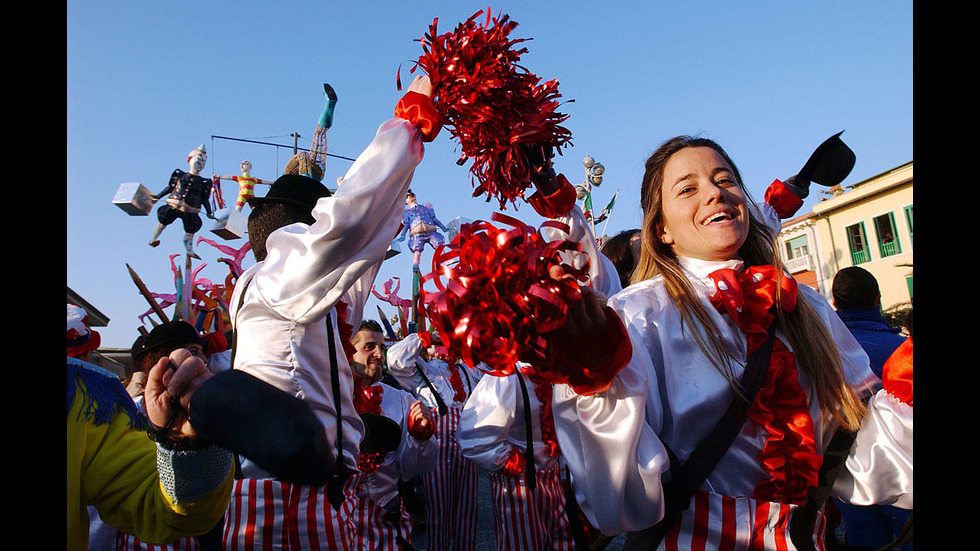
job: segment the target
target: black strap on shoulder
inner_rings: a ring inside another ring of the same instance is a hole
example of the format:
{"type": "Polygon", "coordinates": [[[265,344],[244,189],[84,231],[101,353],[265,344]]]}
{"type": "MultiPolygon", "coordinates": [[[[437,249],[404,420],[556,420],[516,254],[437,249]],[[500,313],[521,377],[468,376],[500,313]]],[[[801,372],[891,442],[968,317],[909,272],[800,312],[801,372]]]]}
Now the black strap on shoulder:
{"type": "Polygon", "coordinates": [[[327,498],[335,510],[339,510],[344,498],[343,493],[343,488],[350,473],[344,464],[343,457],[343,421],[341,407],[341,392],[339,378],[339,368],[337,360],[333,326],[329,311],[326,317],[326,321],[331,369],[331,383],[336,412],[336,418],[337,428],[336,432],[337,444],[337,458],[335,462],[335,471],[328,483],[327,490],[327,498]]]}
{"type": "MultiPolygon", "coordinates": [[[[246,292],[251,278],[243,282],[239,281],[243,286],[239,298],[238,305],[235,311],[236,317],[232,326],[232,344],[229,368],[234,370],[237,347],[238,324],[237,321],[237,316],[243,305],[246,292]]],[[[238,453],[233,454],[235,473],[235,477],[238,481],[244,478],[242,467],[241,458],[238,453]]]]}
{"type": "Polygon", "coordinates": [[[661,521],[647,529],[628,533],[623,546],[624,551],[643,550],[652,550],[656,548],[676,519],[689,505],[695,493],[740,432],[744,424],[748,407],[752,404],[764,378],[773,346],[776,322],[770,325],[767,339],[749,358],[740,382],[745,397],[735,396],[721,420],[692,453],[685,464],[681,466],[668,447],[667,451],[671,461],[670,480],[664,483],[665,515],[661,521]]]}
{"type": "Polygon", "coordinates": [[[515,369],[515,373],[520,384],[523,399],[524,411],[525,437],[526,439],[524,457],[525,455],[525,484],[532,493],[536,490],[536,475],[535,460],[533,450],[533,443],[531,414],[529,397],[527,387],[522,375],[519,369],[515,369]]]}
{"type": "Polygon", "coordinates": [[[467,387],[467,391],[466,396],[469,397],[472,393],[473,387],[472,382],[466,368],[464,367],[460,367],[457,363],[456,368],[457,370],[466,381],[467,387]]]}
{"type": "Polygon", "coordinates": [[[443,399],[429,379],[425,374],[424,369],[416,362],[416,369],[426,386],[432,393],[436,402],[440,416],[447,415],[448,409],[443,399]]]}
{"type": "Polygon", "coordinates": [[[790,536],[795,547],[801,551],[814,551],[815,547],[813,541],[813,526],[818,512],[824,505],[827,500],[835,480],[842,469],[853,445],[856,434],[839,427],[835,432],[823,456],[823,460],[818,475],[818,485],[809,489],[805,502],[794,511],[790,521],[790,536]]]}
{"type": "Polygon", "coordinates": [[[587,551],[591,549],[586,533],[580,508],[578,507],[571,479],[570,471],[566,465],[560,484],[565,497],[565,508],[576,551],[587,551]]]}
{"type": "Polygon", "coordinates": [[[237,316],[243,305],[246,292],[251,279],[249,279],[242,282],[237,282],[243,285],[239,298],[238,305],[235,311],[236,319],[232,325],[232,348],[230,360],[230,368],[234,370],[237,345],[238,325],[237,320],[237,316]]]}

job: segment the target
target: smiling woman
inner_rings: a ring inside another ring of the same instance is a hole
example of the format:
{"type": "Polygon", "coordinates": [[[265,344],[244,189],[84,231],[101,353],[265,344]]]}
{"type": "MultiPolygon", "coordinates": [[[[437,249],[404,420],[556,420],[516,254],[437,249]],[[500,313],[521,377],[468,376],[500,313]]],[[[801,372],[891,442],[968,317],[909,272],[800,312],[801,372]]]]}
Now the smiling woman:
{"type": "Polygon", "coordinates": [[[671,247],[677,255],[708,260],[726,260],[732,258],[745,241],[748,230],[748,215],[745,196],[736,179],[734,170],[716,150],[705,146],[684,148],[671,157],[664,169],[664,186],[662,203],[663,221],[659,230],[661,241],[671,247]]]}
{"type": "MultiPolygon", "coordinates": [[[[764,208],[751,203],[736,165],[718,144],[708,139],[680,136],[667,141],[648,159],[640,191],[644,214],[641,255],[630,286],[610,298],[607,305],[618,315],[607,327],[623,322],[632,350],[629,359],[612,366],[592,357],[568,371],[610,369],[615,374],[611,384],[600,391],[564,384],[555,385],[553,408],[560,449],[589,451],[565,454],[583,512],[602,533],[633,532],[626,540],[667,537],[667,548],[715,548],[800,549],[823,545],[827,524],[822,502],[807,499],[823,481],[818,472],[839,428],[857,432],[867,409],[860,397],[878,384],[866,356],[826,300],[813,289],[796,283],[783,269],[775,250],[775,230],[764,208]],[[773,542],[793,540],[787,548],[773,542]]],[[[873,502],[911,493],[911,488],[875,483],[875,473],[865,471],[854,475],[868,481],[874,495],[861,496],[873,502]]],[[[615,334],[608,328],[603,339],[591,334],[592,342],[605,342],[615,334]]],[[[572,327],[565,334],[571,343],[580,329],[572,327]]],[[[888,447],[890,435],[875,444],[888,447]]]]}

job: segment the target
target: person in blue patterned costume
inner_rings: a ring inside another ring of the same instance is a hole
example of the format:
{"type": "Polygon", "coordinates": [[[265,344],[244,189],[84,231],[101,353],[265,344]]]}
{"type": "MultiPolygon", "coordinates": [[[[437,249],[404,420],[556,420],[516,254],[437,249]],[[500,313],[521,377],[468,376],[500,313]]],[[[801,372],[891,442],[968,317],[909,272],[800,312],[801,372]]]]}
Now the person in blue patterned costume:
{"type": "Polygon", "coordinates": [[[413,265],[418,269],[421,254],[426,244],[433,248],[441,246],[444,242],[444,237],[435,230],[440,229],[444,232],[448,231],[447,227],[437,218],[431,203],[421,205],[417,203],[415,194],[409,189],[406,198],[406,205],[402,220],[403,226],[401,233],[396,241],[400,242],[404,240],[406,233],[410,234],[408,244],[409,248],[413,253],[413,265]]]}

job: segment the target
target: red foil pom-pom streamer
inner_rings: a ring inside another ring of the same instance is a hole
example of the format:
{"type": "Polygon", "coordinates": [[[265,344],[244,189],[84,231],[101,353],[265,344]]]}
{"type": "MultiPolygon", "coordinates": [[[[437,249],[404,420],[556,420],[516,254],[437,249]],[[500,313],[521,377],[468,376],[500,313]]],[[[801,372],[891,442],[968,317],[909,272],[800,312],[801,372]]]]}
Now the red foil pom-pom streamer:
{"type": "MultiPolygon", "coordinates": [[[[474,368],[482,361],[493,375],[513,374],[516,362],[529,363],[542,381],[559,381],[551,364],[553,344],[544,335],[564,325],[569,308],[582,298],[578,282],[587,280],[588,265],[577,271],[562,263],[562,251],[579,251],[580,244],[568,241],[547,241],[538,229],[499,213],[494,213],[491,219],[511,227],[497,227],[484,220],[462,225],[453,241],[436,249],[433,255],[433,271],[421,278],[419,296],[427,319],[438,332],[449,353],[474,368]],[[549,268],[559,264],[572,277],[556,280],[549,275],[549,268]],[[424,288],[431,283],[437,288],[429,292],[424,288]]],[[[545,221],[544,225],[563,227],[558,221],[545,221]]]]}
{"type": "Polygon", "coordinates": [[[531,186],[531,170],[525,152],[528,146],[550,148],[560,154],[560,148],[570,145],[571,133],[560,124],[569,117],[558,112],[558,84],[555,79],[545,82],[519,65],[520,58],[527,50],[518,46],[527,39],[510,39],[509,34],[518,25],[506,15],[492,17],[488,8],[486,21],[481,25],[475,21],[484,11],[479,11],[449,33],[437,34],[437,18],[422,39],[423,53],[410,72],[420,68],[428,75],[434,90],[437,110],[447,121],[445,127],[460,144],[462,151],[459,165],[473,159],[474,196],[486,195],[487,201],[496,196],[503,211],[507,202],[516,203],[525,196],[525,190],[531,186]]]}

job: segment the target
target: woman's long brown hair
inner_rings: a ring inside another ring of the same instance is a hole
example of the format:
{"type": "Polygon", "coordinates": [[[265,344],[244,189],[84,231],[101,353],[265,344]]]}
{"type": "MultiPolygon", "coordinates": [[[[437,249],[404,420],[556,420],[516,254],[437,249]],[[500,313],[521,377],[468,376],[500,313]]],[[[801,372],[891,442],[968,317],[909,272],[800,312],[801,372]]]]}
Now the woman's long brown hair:
{"type": "MultiPolygon", "coordinates": [[[[663,227],[662,192],[664,167],[673,154],[687,147],[711,147],[731,166],[737,182],[750,203],[748,236],[739,251],[739,256],[747,266],[774,265],[781,274],[783,269],[776,249],[777,243],[775,233],[758,219],[737,168],[725,151],[714,141],[706,138],[679,136],[664,142],[647,161],[641,191],[641,204],[644,214],[641,242],[641,256],[632,277],[632,284],[660,274],[667,292],[681,316],[683,331],[689,330],[697,345],[728,380],[734,391],[741,396],[741,391],[732,369],[733,355],[725,346],[707,310],[684,273],[671,247],[660,240],[663,227]]],[[[798,365],[809,377],[815,388],[823,416],[833,419],[848,430],[856,431],[866,410],[865,405],[846,382],[843,371],[843,362],[838,348],[825,324],[811,304],[800,294],[793,312],[779,312],[777,320],[795,354],[798,365]]]]}

